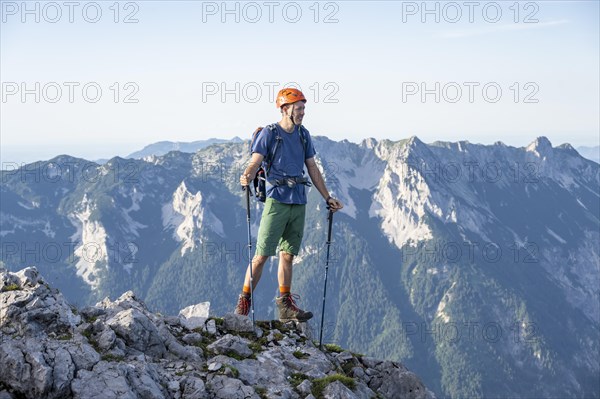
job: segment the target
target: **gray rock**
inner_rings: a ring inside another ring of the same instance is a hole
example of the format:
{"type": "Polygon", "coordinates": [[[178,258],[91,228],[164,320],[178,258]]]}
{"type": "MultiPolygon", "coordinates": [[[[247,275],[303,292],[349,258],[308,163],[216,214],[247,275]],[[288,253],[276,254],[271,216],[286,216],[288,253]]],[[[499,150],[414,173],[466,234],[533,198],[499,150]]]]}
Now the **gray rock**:
{"type": "Polygon", "coordinates": [[[357,396],[347,387],[339,381],[334,381],[327,385],[323,391],[323,397],[326,399],[357,399],[357,396]]]}
{"type": "Polygon", "coordinates": [[[311,393],[312,385],[313,384],[309,381],[311,380],[305,380],[296,387],[296,388],[298,392],[302,394],[307,395],[311,393]]]}
{"type": "Polygon", "coordinates": [[[240,380],[217,374],[210,374],[207,378],[207,387],[209,391],[215,399],[260,399],[252,387],[244,385],[240,380]]]}
{"type": "Polygon", "coordinates": [[[370,368],[375,369],[377,365],[381,364],[383,360],[379,360],[371,357],[366,357],[366,356],[361,358],[362,363],[366,368],[370,368]]]}
{"type": "Polygon", "coordinates": [[[312,339],[312,331],[308,323],[298,323],[296,327],[297,329],[300,333],[300,335],[305,337],[309,339],[312,339]]]}
{"type": "Polygon", "coordinates": [[[5,281],[11,281],[18,280],[21,290],[0,292],[0,329],[11,324],[13,329],[20,335],[52,334],[61,335],[67,332],[72,332],[77,324],[81,322],[80,316],[74,314],[71,308],[61,294],[52,292],[49,288],[44,285],[39,284],[41,280],[35,268],[28,268],[13,274],[6,272],[0,280],[5,281]]]}
{"type": "Polygon", "coordinates": [[[210,306],[210,302],[204,302],[189,306],[183,309],[179,312],[180,320],[181,325],[182,325],[190,330],[197,328],[204,328],[205,323],[209,316],[210,306]]]}
{"type": "Polygon", "coordinates": [[[266,338],[268,342],[272,342],[275,341],[275,335],[277,334],[281,334],[281,332],[279,330],[275,329],[270,331],[266,338]]]}
{"type": "Polygon", "coordinates": [[[197,377],[192,376],[187,376],[180,384],[183,388],[182,394],[184,399],[202,399],[207,398],[207,394],[203,380],[197,377]]]}
{"type": "MultiPolygon", "coordinates": [[[[177,318],[168,319],[152,313],[129,291],[113,302],[106,299],[96,306],[83,309],[80,313],[86,321],[74,313],[71,307],[58,292],[45,285],[34,268],[17,274],[0,269],[0,286],[17,284],[20,290],[0,292],[0,399],[23,397],[55,399],[70,398],[168,398],[259,398],[253,387],[267,387],[266,397],[281,399],[314,398],[310,392],[311,382],[307,379],[294,391],[288,380],[292,373],[302,373],[311,378],[321,378],[334,372],[339,364],[350,367],[357,384],[353,393],[337,381],[326,387],[325,397],[367,399],[378,395],[387,398],[403,397],[420,399],[433,397],[416,376],[399,363],[366,358],[358,359],[348,352],[337,354],[320,352],[310,340],[302,343],[297,332],[285,333],[280,341],[275,338],[279,331],[264,330],[270,341],[268,348],[263,347],[253,360],[248,340],[228,333],[210,345],[209,349],[218,354],[209,360],[208,372],[204,371],[204,354],[198,344],[203,341],[202,335],[194,332],[177,339],[184,331],[177,318]],[[307,358],[297,359],[294,355],[295,350],[308,354],[307,358]],[[112,361],[101,361],[97,348],[104,356],[112,355],[112,361]]],[[[228,314],[225,318],[225,328],[232,331],[252,331],[251,321],[247,317],[228,314]]],[[[203,327],[212,334],[220,335],[214,320],[209,320],[203,327]]]]}
{"type": "Polygon", "coordinates": [[[342,353],[337,354],[336,359],[341,363],[347,362],[348,361],[354,358],[354,357],[351,352],[346,351],[340,352],[342,353]]]}
{"type": "Polygon", "coordinates": [[[233,313],[227,313],[224,317],[224,328],[227,330],[237,332],[252,332],[253,330],[252,320],[249,317],[235,314],[233,313]]]}
{"type": "Polygon", "coordinates": [[[103,331],[100,335],[97,341],[97,344],[99,348],[103,351],[107,351],[111,349],[115,346],[116,342],[116,335],[114,331],[112,329],[108,328],[103,331]]]}
{"type": "Polygon", "coordinates": [[[5,269],[0,269],[0,292],[4,292],[6,288],[5,287],[13,286],[15,285],[19,287],[20,290],[21,288],[20,284],[21,284],[20,280],[15,274],[11,273],[10,273],[5,269]]]}
{"type": "Polygon", "coordinates": [[[164,323],[158,327],[159,334],[168,352],[173,355],[177,358],[183,359],[194,362],[198,362],[202,360],[202,356],[199,356],[197,351],[190,349],[193,347],[185,347],[178,342],[175,338],[169,331],[169,330],[164,323]]]}
{"type": "Polygon", "coordinates": [[[182,337],[182,341],[190,345],[196,345],[201,343],[203,339],[201,334],[197,333],[193,332],[195,333],[189,333],[185,335],[182,337]]]}
{"type": "Polygon", "coordinates": [[[231,366],[238,370],[239,374],[238,378],[245,384],[249,386],[263,386],[271,388],[284,387],[289,387],[286,371],[282,366],[282,361],[274,361],[267,357],[258,356],[258,360],[252,359],[245,359],[241,361],[222,355],[211,359],[226,365],[231,366]]]}
{"type": "Polygon", "coordinates": [[[366,375],[370,377],[378,374],[378,371],[372,368],[368,368],[364,370],[366,375]]]}
{"type": "Polygon", "coordinates": [[[362,399],[371,399],[377,396],[375,392],[369,388],[367,384],[365,382],[361,381],[356,381],[356,383],[354,391],[353,391],[357,398],[362,399]]]}
{"type": "Polygon", "coordinates": [[[207,348],[213,351],[218,354],[226,355],[232,353],[241,357],[247,358],[253,354],[252,350],[248,347],[248,341],[240,337],[229,334],[227,334],[208,346],[207,348]]]}
{"type": "Polygon", "coordinates": [[[352,377],[368,383],[369,378],[362,367],[353,367],[351,371],[351,373],[352,377]]]}
{"type": "Polygon", "coordinates": [[[63,398],[70,395],[70,386],[75,374],[75,365],[68,351],[62,347],[58,347],[55,351],[48,354],[50,358],[53,354],[52,375],[52,393],[59,398],[63,398]]]}
{"type": "Polygon", "coordinates": [[[143,398],[152,399],[165,398],[168,394],[160,384],[169,384],[162,380],[157,371],[155,366],[135,362],[131,364],[119,363],[110,363],[102,361],[95,366],[92,371],[78,371],[77,378],[73,380],[71,387],[74,398],[112,399],[113,398],[143,398]]]}
{"type": "Polygon", "coordinates": [[[271,353],[283,352],[284,356],[283,365],[295,372],[304,374],[311,378],[323,378],[331,371],[335,369],[335,367],[325,354],[316,348],[307,346],[303,350],[303,352],[309,355],[309,361],[302,359],[298,359],[293,356],[294,347],[277,347],[270,351],[271,353]]]}
{"type": "Polygon", "coordinates": [[[75,343],[67,346],[66,349],[69,353],[74,363],[77,370],[91,370],[100,360],[100,356],[89,344],[81,343],[75,343]]]}
{"type": "Polygon", "coordinates": [[[36,285],[43,284],[43,281],[36,267],[28,267],[17,272],[13,274],[20,280],[19,286],[23,288],[28,287],[35,287],[36,285]]]}
{"type": "Polygon", "coordinates": [[[216,323],[214,319],[213,319],[206,321],[206,327],[205,325],[206,330],[209,334],[214,335],[217,333],[216,323]]]}
{"type": "Polygon", "coordinates": [[[181,325],[179,316],[165,316],[164,318],[164,322],[170,326],[174,327],[179,326],[181,325]]]}
{"type": "Polygon", "coordinates": [[[400,368],[391,368],[371,378],[369,384],[369,388],[387,398],[393,399],[397,398],[416,399],[426,399],[430,397],[428,391],[418,377],[413,373],[409,371],[405,371],[400,368]]]}
{"type": "Polygon", "coordinates": [[[217,370],[221,369],[222,365],[220,362],[213,362],[208,365],[208,371],[214,372],[215,371],[219,371],[217,370]]]}
{"type": "Polygon", "coordinates": [[[127,379],[133,391],[137,396],[138,398],[153,399],[162,399],[168,396],[168,391],[163,387],[169,385],[169,381],[160,377],[158,370],[158,366],[150,363],[145,363],[133,362],[135,363],[121,364],[126,370],[127,379]]]}
{"type": "Polygon", "coordinates": [[[267,392],[265,396],[270,399],[298,399],[299,395],[294,390],[289,387],[269,387],[267,392]]]}
{"type": "Polygon", "coordinates": [[[151,356],[162,358],[166,352],[166,348],[155,324],[143,313],[139,310],[133,307],[119,312],[105,323],[112,328],[118,336],[122,338],[128,346],[151,356]]]}
{"type": "Polygon", "coordinates": [[[94,319],[103,315],[107,313],[104,309],[97,307],[88,306],[81,309],[80,309],[79,313],[87,320],[89,320],[94,319]]]}
{"type": "Polygon", "coordinates": [[[168,383],[167,389],[171,392],[178,392],[180,389],[180,384],[178,381],[174,380],[168,383]]]}
{"type": "Polygon", "coordinates": [[[23,394],[29,394],[28,390],[29,381],[31,377],[31,366],[25,362],[25,358],[21,350],[17,348],[16,344],[8,340],[8,341],[0,345],[0,363],[2,367],[0,370],[0,382],[14,390],[23,394]]]}
{"type": "Polygon", "coordinates": [[[93,371],[81,370],[77,372],[77,377],[72,382],[71,387],[74,399],[137,399],[137,396],[132,389],[126,377],[127,373],[123,365],[104,362],[99,362],[93,369],[93,371]]]}
{"type": "Polygon", "coordinates": [[[26,397],[62,398],[70,395],[70,384],[75,372],[75,365],[69,353],[64,347],[67,343],[62,346],[55,341],[44,342],[38,339],[13,340],[8,339],[0,345],[0,384],[9,387],[14,391],[26,397]]]}

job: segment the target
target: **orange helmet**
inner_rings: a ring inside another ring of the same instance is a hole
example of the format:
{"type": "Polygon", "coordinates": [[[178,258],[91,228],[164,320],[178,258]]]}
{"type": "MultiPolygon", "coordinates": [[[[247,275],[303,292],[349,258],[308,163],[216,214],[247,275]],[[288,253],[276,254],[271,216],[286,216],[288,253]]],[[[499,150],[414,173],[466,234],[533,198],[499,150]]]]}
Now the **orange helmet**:
{"type": "Polygon", "coordinates": [[[301,91],[297,89],[293,88],[282,88],[278,93],[276,100],[276,107],[279,108],[287,104],[290,104],[298,101],[302,101],[306,102],[306,99],[301,91]]]}

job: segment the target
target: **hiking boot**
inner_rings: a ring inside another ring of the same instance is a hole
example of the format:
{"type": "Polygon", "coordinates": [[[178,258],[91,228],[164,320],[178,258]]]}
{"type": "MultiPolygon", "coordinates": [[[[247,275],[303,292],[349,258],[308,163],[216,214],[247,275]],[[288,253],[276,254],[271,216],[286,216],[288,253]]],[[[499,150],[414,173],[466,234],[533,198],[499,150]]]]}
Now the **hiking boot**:
{"type": "Polygon", "coordinates": [[[251,302],[251,298],[248,296],[241,294],[239,296],[238,302],[234,311],[234,313],[239,315],[248,316],[250,310],[251,302]]]}
{"type": "Polygon", "coordinates": [[[284,294],[283,296],[276,298],[276,303],[278,308],[279,320],[283,322],[291,321],[304,322],[312,318],[314,316],[311,312],[302,310],[296,305],[295,300],[299,296],[290,294],[284,294]]]}

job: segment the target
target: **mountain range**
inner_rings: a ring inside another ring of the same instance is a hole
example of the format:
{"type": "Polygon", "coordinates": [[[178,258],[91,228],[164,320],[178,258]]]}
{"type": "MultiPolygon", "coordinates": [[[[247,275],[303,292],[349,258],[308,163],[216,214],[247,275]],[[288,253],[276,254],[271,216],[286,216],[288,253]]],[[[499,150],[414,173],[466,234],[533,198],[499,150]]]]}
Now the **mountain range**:
{"type": "MultiPolygon", "coordinates": [[[[398,141],[367,139],[358,144],[315,136],[316,158],[331,192],[345,203],[345,209],[335,214],[325,317],[325,338],[360,353],[402,362],[421,376],[426,386],[441,397],[600,397],[599,373],[600,283],[600,165],[582,157],[569,143],[554,147],[544,136],[518,149],[499,142],[488,146],[459,141],[425,144],[416,137],[398,141]]],[[[72,302],[85,305],[132,290],[154,311],[169,313],[202,301],[210,301],[212,310],[220,315],[233,309],[248,259],[245,203],[238,178],[249,159],[248,142],[228,142],[207,146],[193,153],[176,151],[134,159],[112,158],[103,165],[65,155],[2,172],[0,217],[1,257],[4,267],[15,271],[32,264],[72,302]]],[[[314,329],[320,320],[326,247],[327,212],[317,190],[310,190],[303,249],[296,260],[293,290],[302,296],[301,306],[315,312],[314,329]]],[[[254,300],[258,319],[275,319],[273,299],[277,290],[275,258],[268,263],[254,300]]],[[[255,238],[263,204],[252,201],[251,235],[255,238]]]]}

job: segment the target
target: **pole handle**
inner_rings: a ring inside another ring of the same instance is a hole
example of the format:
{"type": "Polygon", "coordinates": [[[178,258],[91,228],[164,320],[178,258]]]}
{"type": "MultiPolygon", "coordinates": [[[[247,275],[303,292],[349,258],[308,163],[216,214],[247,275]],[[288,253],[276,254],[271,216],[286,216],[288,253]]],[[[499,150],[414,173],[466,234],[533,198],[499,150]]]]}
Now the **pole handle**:
{"type": "Polygon", "coordinates": [[[246,203],[247,219],[249,222],[250,218],[250,191],[251,191],[249,186],[242,186],[242,188],[246,193],[246,203]]]}
{"type": "Polygon", "coordinates": [[[328,229],[327,242],[330,243],[331,243],[332,230],[333,212],[334,213],[331,209],[332,208],[327,208],[329,209],[328,218],[328,229]]]}

